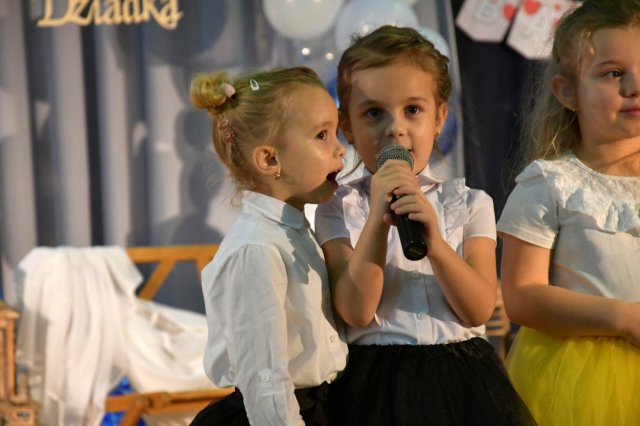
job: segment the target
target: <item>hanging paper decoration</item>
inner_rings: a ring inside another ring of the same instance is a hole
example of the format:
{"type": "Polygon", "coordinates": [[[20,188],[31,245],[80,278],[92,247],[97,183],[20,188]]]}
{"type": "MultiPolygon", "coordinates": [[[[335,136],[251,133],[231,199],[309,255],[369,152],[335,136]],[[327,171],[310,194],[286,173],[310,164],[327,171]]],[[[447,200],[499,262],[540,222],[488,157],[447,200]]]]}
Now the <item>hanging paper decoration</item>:
{"type": "Polygon", "coordinates": [[[507,44],[528,59],[543,59],[549,57],[553,31],[560,17],[569,10],[579,6],[581,2],[573,0],[465,0],[456,19],[456,25],[473,39],[482,42],[499,42],[503,41],[508,30],[507,44]]]}
{"type": "Polygon", "coordinates": [[[503,40],[514,16],[517,10],[521,0],[467,0],[463,5],[456,19],[456,25],[461,29],[466,32],[469,37],[477,41],[497,42],[503,40]]]}
{"type": "Polygon", "coordinates": [[[552,43],[553,31],[558,21],[563,14],[572,7],[577,6],[575,2],[566,0],[546,1],[525,0],[518,12],[510,30],[507,40],[507,44],[526,58],[531,59],[542,59],[546,58],[550,55],[552,43]]]}

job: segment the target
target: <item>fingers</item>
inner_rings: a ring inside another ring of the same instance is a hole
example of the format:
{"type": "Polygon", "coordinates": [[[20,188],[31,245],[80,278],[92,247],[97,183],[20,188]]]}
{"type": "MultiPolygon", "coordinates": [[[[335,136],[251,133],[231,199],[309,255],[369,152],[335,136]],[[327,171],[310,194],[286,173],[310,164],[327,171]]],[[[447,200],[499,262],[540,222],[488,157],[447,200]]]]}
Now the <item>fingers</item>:
{"type": "Polygon", "coordinates": [[[383,219],[383,220],[387,225],[392,226],[397,226],[397,223],[394,216],[389,212],[388,212],[384,214],[383,219]]]}
{"type": "MultiPolygon", "coordinates": [[[[400,196],[397,196],[395,200],[390,204],[390,208],[395,214],[402,215],[408,214],[412,215],[419,214],[426,214],[428,217],[435,213],[433,208],[422,192],[419,190],[413,190],[401,191],[404,193],[400,196]]],[[[411,219],[415,219],[412,216],[411,219]]]]}
{"type": "Polygon", "coordinates": [[[398,197],[404,198],[410,195],[414,195],[414,202],[423,196],[416,177],[407,163],[401,160],[387,160],[372,177],[371,186],[371,204],[372,212],[379,218],[388,224],[393,224],[393,218],[383,217],[384,213],[389,212],[389,205],[399,207],[404,210],[396,211],[392,206],[392,210],[397,214],[413,213],[423,211],[417,206],[410,207],[410,200],[408,199],[399,204],[392,203],[392,199],[398,197]]]}
{"type": "Polygon", "coordinates": [[[389,160],[383,164],[383,165],[374,175],[372,183],[379,187],[381,191],[382,191],[390,197],[397,189],[401,192],[395,195],[403,195],[412,188],[419,189],[417,179],[409,166],[406,162],[399,160],[389,160]]]}

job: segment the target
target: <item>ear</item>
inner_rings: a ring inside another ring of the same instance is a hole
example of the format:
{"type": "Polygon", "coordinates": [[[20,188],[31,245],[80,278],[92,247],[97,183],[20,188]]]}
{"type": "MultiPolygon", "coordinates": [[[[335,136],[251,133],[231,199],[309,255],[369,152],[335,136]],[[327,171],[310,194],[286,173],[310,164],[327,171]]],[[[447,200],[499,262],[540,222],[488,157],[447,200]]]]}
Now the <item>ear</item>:
{"type": "Polygon", "coordinates": [[[278,160],[278,154],[275,147],[268,145],[260,145],[255,147],[252,153],[252,162],[259,174],[271,177],[277,172],[279,172],[281,167],[278,160]]]}
{"type": "Polygon", "coordinates": [[[340,112],[339,115],[339,123],[340,129],[347,140],[349,144],[353,144],[354,140],[353,135],[351,131],[351,127],[349,118],[344,114],[340,112]]]}
{"type": "Polygon", "coordinates": [[[436,113],[436,136],[440,134],[445,121],[448,114],[448,103],[446,102],[442,102],[438,107],[436,113]]]}
{"type": "Polygon", "coordinates": [[[574,83],[565,76],[557,74],[551,79],[551,90],[555,97],[562,105],[571,110],[575,111],[577,107],[577,98],[576,89],[574,83]]]}

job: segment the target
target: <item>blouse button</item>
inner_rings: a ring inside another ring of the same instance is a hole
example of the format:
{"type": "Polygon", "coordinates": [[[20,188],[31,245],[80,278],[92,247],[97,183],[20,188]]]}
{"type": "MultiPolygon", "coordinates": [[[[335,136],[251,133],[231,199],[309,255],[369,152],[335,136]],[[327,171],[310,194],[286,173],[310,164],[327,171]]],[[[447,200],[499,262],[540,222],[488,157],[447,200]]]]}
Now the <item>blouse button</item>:
{"type": "Polygon", "coordinates": [[[423,319],[425,315],[422,313],[418,313],[417,316],[418,319],[421,320],[423,319]]]}
{"type": "Polygon", "coordinates": [[[263,373],[265,374],[261,374],[259,379],[261,383],[270,383],[271,381],[271,377],[269,374],[263,373]]]}
{"type": "Polygon", "coordinates": [[[411,277],[414,278],[418,278],[420,276],[420,272],[416,270],[412,270],[414,271],[411,271],[411,277]]]}
{"type": "Polygon", "coordinates": [[[335,335],[331,335],[329,338],[331,343],[335,343],[337,340],[337,336],[335,335]]]}

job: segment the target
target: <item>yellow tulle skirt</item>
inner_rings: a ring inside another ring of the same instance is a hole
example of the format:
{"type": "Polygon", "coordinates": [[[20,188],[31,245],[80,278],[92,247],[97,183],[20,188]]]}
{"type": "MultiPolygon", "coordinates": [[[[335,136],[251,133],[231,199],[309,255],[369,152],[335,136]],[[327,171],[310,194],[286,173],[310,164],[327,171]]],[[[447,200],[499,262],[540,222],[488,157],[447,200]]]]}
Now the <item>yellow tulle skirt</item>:
{"type": "Polygon", "coordinates": [[[640,426],[640,350],[623,338],[597,337],[558,338],[524,327],[519,331],[507,358],[507,368],[514,386],[522,397],[540,426],[640,426]]]}

